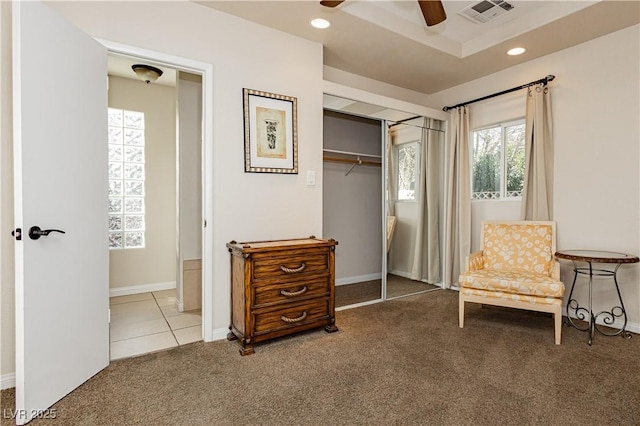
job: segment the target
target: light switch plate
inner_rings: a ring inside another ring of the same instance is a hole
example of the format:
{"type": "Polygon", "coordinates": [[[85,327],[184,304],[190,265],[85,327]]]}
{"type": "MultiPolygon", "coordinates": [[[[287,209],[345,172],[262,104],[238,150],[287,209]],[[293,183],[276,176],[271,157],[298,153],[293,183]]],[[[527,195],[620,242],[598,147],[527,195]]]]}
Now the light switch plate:
{"type": "Polygon", "coordinates": [[[306,182],[307,186],[315,186],[315,171],[310,170],[308,171],[307,172],[307,177],[306,182]]]}

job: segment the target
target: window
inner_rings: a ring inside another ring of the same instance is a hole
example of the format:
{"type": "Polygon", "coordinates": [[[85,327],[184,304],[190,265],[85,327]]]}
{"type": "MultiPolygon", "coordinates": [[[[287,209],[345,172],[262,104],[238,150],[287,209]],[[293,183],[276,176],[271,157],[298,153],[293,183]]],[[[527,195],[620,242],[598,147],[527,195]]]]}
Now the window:
{"type": "Polygon", "coordinates": [[[109,162],[108,168],[109,188],[109,249],[144,248],[145,244],[145,218],[144,214],[145,176],[145,132],[144,113],[112,108],[108,108],[108,122],[109,162]]]}
{"type": "Polygon", "coordinates": [[[525,125],[523,121],[518,121],[473,131],[472,140],[473,145],[472,156],[472,199],[510,199],[517,198],[522,196],[525,168],[525,125]]]}
{"type": "Polygon", "coordinates": [[[398,163],[397,172],[397,199],[400,201],[415,201],[417,198],[417,179],[419,156],[419,144],[414,142],[398,145],[397,150],[397,159],[398,163]]]}

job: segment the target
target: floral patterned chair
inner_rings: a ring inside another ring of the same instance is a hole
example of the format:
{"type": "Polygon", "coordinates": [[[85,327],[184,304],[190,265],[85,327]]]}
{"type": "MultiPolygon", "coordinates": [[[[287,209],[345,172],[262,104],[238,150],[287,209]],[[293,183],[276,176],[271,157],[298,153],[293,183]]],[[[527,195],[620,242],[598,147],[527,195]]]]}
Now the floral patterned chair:
{"type": "Polygon", "coordinates": [[[464,302],[469,302],[552,313],[554,317],[555,333],[555,342],[558,346],[561,342],[562,302],[565,289],[560,277],[559,262],[553,257],[556,250],[556,227],[554,221],[486,221],[482,223],[480,251],[467,256],[465,270],[459,277],[459,327],[464,328],[464,302]]]}

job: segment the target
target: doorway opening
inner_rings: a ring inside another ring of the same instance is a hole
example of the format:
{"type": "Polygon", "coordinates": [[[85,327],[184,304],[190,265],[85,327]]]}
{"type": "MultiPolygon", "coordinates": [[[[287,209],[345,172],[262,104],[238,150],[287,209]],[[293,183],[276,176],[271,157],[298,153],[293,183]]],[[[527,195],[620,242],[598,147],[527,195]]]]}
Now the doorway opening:
{"type": "Polygon", "coordinates": [[[202,263],[203,233],[202,123],[203,87],[201,75],[181,70],[149,60],[127,55],[110,53],[108,57],[109,91],[109,191],[110,359],[114,360],[148,353],[198,341],[203,339],[202,315],[203,271],[202,263]],[[138,78],[131,67],[140,63],[160,69],[163,74],[156,81],[146,82],[138,78]]]}

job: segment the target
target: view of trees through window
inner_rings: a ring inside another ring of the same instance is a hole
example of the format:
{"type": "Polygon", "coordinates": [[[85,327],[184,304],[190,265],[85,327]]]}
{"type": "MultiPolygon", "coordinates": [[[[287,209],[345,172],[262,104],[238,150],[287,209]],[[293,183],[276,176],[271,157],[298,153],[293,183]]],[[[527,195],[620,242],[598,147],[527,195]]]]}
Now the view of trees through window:
{"type": "Polygon", "coordinates": [[[398,200],[416,200],[416,183],[417,161],[417,144],[414,143],[402,144],[398,149],[398,200]]]}
{"type": "Polygon", "coordinates": [[[521,197],[523,188],[525,167],[525,127],[524,123],[518,122],[484,129],[473,132],[472,191],[472,199],[495,199],[521,197]]]}

